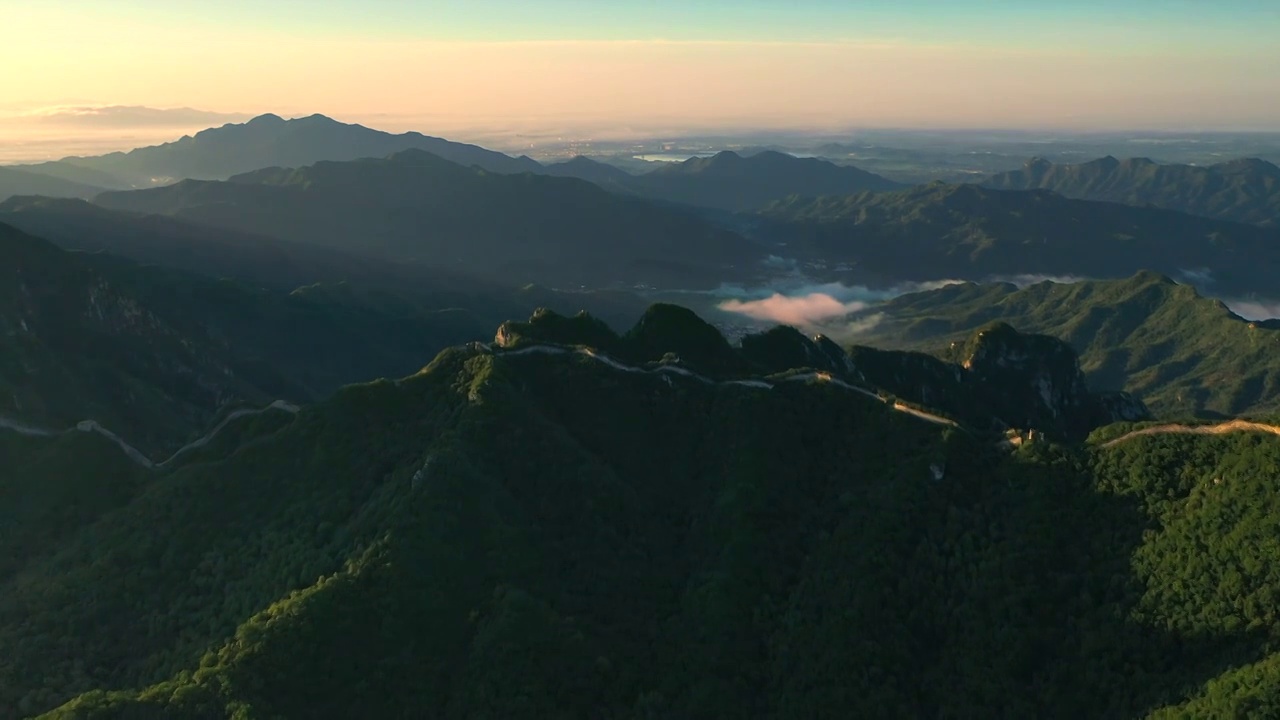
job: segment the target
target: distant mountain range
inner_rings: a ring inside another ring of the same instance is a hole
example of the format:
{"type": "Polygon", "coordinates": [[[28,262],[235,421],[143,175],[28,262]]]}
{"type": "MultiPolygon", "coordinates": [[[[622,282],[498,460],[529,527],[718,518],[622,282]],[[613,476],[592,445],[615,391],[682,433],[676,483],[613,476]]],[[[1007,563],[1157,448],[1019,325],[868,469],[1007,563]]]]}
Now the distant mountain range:
{"type": "Polygon", "coordinates": [[[616,166],[583,156],[577,156],[567,161],[545,165],[542,171],[546,174],[559,177],[572,177],[588,181],[609,189],[630,192],[640,176],[634,175],[616,166]]]}
{"type": "MultiPolygon", "coordinates": [[[[92,157],[72,157],[30,168],[46,175],[57,173],[65,179],[83,178],[83,182],[118,189],[153,186],[183,179],[220,179],[267,167],[297,167],[327,160],[338,161],[385,156],[408,149],[425,150],[466,167],[475,166],[498,173],[538,172],[542,166],[527,157],[514,158],[499,152],[411,132],[397,135],[357,125],[342,123],[322,115],[286,120],[271,113],[247,121],[206,130],[170,143],[92,157]]],[[[26,190],[22,194],[41,194],[26,190]]]]}
{"type": "Polygon", "coordinates": [[[54,197],[92,198],[104,188],[85,184],[29,170],[12,167],[0,166],[0,200],[16,195],[38,195],[54,197]]]}
{"type": "Polygon", "coordinates": [[[1082,164],[1054,164],[1039,158],[1032,159],[1020,170],[997,174],[983,183],[991,188],[1016,190],[1047,189],[1071,198],[1115,202],[1138,206],[1153,206],[1202,216],[1272,227],[1280,226],[1280,167],[1260,159],[1241,159],[1208,166],[1158,164],[1146,158],[1117,159],[1110,156],[1082,164]]]}
{"type": "Polygon", "coordinates": [[[547,173],[569,175],[594,182],[612,190],[631,193],[645,198],[733,212],[752,211],[790,196],[838,195],[901,189],[903,185],[850,166],[842,166],[814,158],[800,158],[774,151],[764,151],[744,156],[728,150],[709,157],[697,157],[678,163],[670,163],[640,175],[632,175],[612,166],[580,157],[565,163],[547,166],[547,173]]]}
{"type": "Polygon", "coordinates": [[[826,262],[850,264],[865,277],[923,281],[945,278],[981,280],[995,276],[1035,275],[1104,278],[1126,277],[1147,268],[1175,277],[1195,277],[1197,283],[1218,293],[1270,295],[1276,289],[1275,278],[1280,276],[1280,231],[1159,209],[1070,199],[1046,190],[1004,191],[975,186],[935,183],[898,192],[790,200],[771,205],[760,214],[765,223],[759,234],[764,241],[784,244],[789,253],[826,262]]]}
{"type": "Polygon", "coordinates": [[[1280,412],[1280,329],[1240,318],[1218,301],[1202,296],[1194,288],[1153,272],[1141,272],[1127,279],[1070,283],[1041,282],[1020,289],[1009,283],[952,285],[935,290],[905,295],[864,311],[863,316],[876,315],[874,326],[860,335],[858,341],[879,346],[935,351],[943,358],[953,359],[973,332],[992,322],[1004,322],[1029,332],[1042,333],[1063,339],[1079,352],[1082,366],[1092,386],[1104,390],[1126,390],[1140,398],[1161,417],[1221,417],[1280,412]]]}
{"type": "Polygon", "coordinates": [[[406,150],[422,150],[465,167],[475,167],[498,174],[532,173],[583,179],[611,190],[657,200],[729,211],[754,210],[767,203],[793,195],[841,194],[902,187],[877,175],[812,158],[802,159],[769,150],[744,157],[730,152],[663,166],[643,175],[632,175],[619,168],[585,158],[545,166],[527,157],[512,157],[496,151],[415,133],[392,134],[318,115],[289,120],[268,113],[246,122],[212,128],[170,143],[92,157],[75,157],[32,165],[0,168],[0,200],[12,195],[90,198],[102,189],[123,190],[169,184],[184,179],[219,180],[269,167],[297,168],[321,162],[385,157],[406,150]]]}
{"type": "Polygon", "coordinates": [[[264,169],[219,182],[189,180],[162,188],[101,194],[95,202],[110,209],[167,215],[204,224],[397,261],[407,261],[506,282],[601,287],[614,283],[712,286],[745,274],[762,253],[741,237],[711,225],[693,213],[616,195],[585,181],[531,174],[505,175],[462,166],[421,150],[407,150],[383,159],[317,163],[300,169],[264,169]]]}

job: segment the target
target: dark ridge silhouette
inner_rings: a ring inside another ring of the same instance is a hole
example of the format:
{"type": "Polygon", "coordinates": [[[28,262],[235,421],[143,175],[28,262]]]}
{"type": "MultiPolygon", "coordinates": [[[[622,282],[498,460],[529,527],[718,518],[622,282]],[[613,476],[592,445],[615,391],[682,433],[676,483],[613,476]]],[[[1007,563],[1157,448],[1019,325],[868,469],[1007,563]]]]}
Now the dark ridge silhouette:
{"type": "Polygon", "coordinates": [[[742,275],[763,253],[738,235],[716,228],[693,213],[619,196],[582,180],[530,174],[506,175],[460,165],[416,148],[379,159],[320,163],[300,168],[270,168],[239,175],[222,182],[188,180],[163,188],[101,194],[95,202],[105,207],[140,213],[161,214],[224,228],[336,249],[347,253],[418,264],[506,282],[604,287],[614,283],[712,287],[729,277],[742,275]]]}
{"type": "Polygon", "coordinates": [[[115,183],[98,183],[108,187],[140,187],[187,178],[220,180],[238,174],[269,166],[298,167],[326,160],[337,161],[384,156],[407,149],[425,150],[467,167],[476,166],[492,172],[506,173],[537,172],[542,166],[527,157],[515,158],[473,145],[454,142],[413,132],[396,135],[355,124],[342,123],[319,114],[287,121],[275,114],[265,114],[239,124],[233,123],[210,129],[161,145],[91,157],[68,157],[54,164],[63,167],[64,174],[73,173],[68,168],[82,168],[116,178],[115,183]]]}

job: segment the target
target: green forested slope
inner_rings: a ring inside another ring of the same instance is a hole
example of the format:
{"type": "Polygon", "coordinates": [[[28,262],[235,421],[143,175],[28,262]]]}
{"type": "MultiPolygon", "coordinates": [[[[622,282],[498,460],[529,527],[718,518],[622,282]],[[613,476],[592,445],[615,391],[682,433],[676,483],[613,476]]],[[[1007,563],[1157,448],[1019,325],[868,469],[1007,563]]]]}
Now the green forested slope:
{"type": "MultiPolygon", "coordinates": [[[[1280,439],[1255,435],[1143,436],[1109,447],[1031,443],[1010,455],[985,437],[924,421],[832,383],[779,382],[774,388],[706,383],[678,373],[628,372],[586,355],[471,349],[448,350],[415,377],[347,388],[289,422],[149,479],[91,522],[31,553],[0,587],[0,706],[21,717],[63,705],[51,717],[93,718],[554,717],[574,718],[741,717],[1229,717],[1274,714],[1275,597],[1280,581],[1267,561],[1279,521],[1280,439]]],[[[649,321],[648,342],[709,349],[714,345],[664,311],[649,321]]],[[[570,324],[560,326],[560,341],[585,340],[570,324]]]]}
{"type": "Polygon", "coordinates": [[[1090,385],[1101,390],[1127,390],[1145,402],[1156,415],[1218,417],[1272,412],[1280,407],[1280,330],[1241,319],[1219,301],[1201,296],[1194,288],[1146,271],[1125,280],[1066,283],[1043,282],[1020,289],[1010,284],[966,284],[901,296],[867,312],[879,316],[875,328],[857,338],[862,344],[933,351],[963,342],[977,329],[993,321],[1003,321],[1025,332],[1043,333],[1066,340],[1078,353],[1090,385]]]}
{"type": "MultiPolygon", "coordinates": [[[[485,337],[502,318],[547,303],[567,310],[584,301],[605,309],[613,318],[639,312],[641,304],[625,296],[566,294],[533,287],[520,290],[478,285],[468,289],[425,282],[415,289],[403,276],[363,275],[362,283],[328,282],[302,286],[261,285],[235,277],[215,278],[190,272],[139,264],[106,254],[69,252],[0,223],[0,419],[57,432],[86,419],[94,419],[156,458],[203,433],[215,416],[228,407],[247,402],[260,405],[278,398],[302,403],[317,400],[347,383],[414,372],[445,347],[485,337]]],[[[227,266],[253,277],[257,256],[228,252],[227,266]]]]}
{"type": "Polygon", "coordinates": [[[1018,190],[1047,189],[1072,198],[1107,201],[1139,206],[1151,205],[1197,215],[1274,227],[1280,219],[1280,167],[1257,158],[1243,158],[1207,166],[1157,163],[1145,158],[1130,158],[1122,160],[1109,156],[1080,164],[1054,164],[1039,158],[1028,161],[1022,169],[998,174],[987,179],[984,184],[994,188],[1018,190]]]}

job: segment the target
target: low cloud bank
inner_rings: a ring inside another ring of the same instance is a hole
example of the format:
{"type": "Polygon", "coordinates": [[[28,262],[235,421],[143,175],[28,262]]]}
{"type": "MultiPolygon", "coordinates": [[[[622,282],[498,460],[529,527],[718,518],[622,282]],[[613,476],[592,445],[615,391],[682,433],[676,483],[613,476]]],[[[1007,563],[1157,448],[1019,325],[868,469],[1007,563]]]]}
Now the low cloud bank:
{"type": "Polygon", "coordinates": [[[1224,299],[1223,302],[1236,314],[1247,320],[1253,321],[1280,318],[1280,300],[1254,299],[1243,300],[1239,299],[1224,299]]]}
{"type": "Polygon", "coordinates": [[[187,108],[154,108],[142,106],[56,106],[28,112],[26,118],[43,123],[107,128],[174,127],[193,127],[245,121],[252,116],[242,113],[226,113],[187,108]]]}
{"type": "Polygon", "coordinates": [[[787,296],[777,292],[765,299],[743,301],[734,299],[722,302],[717,306],[722,310],[739,314],[755,319],[800,327],[810,327],[837,317],[843,317],[866,308],[869,303],[859,300],[843,302],[829,294],[815,292],[802,296],[787,296]]]}
{"type": "MultiPolygon", "coordinates": [[[[836,283],[811,283],[800,277],[773,282],[771,287],[749,288],[724,284],[709,294],[725,299],[716,304],[718,309],[754,320],[762,324],[778,324],[789,325],[810,332],[820,332],[845,342],[874,330],[885,318],[884,312],[869,312],[875,305],[903,295],[934,290],[970,281],[956,279],[904,282],[882,288],[836,283]]],[[[1022,287],[1043,282],[1068,283],[1080,282],[1089,278],[1065,275],[1021,274],[989,277],[983,283],[1006,282],[1022,287]]]]}
{"type": "Polygon", "coordinates": [[[933,281],[900,283],[886,288],[872,288],[861,285],[844,285],[840,283],[805,284],[800,282],[780,283],[781,287],[750,289],[738,286],[722,286],[710,294],[727,298],[717,304],[717,309],[752,319],[764,325],[780,324],[793,326],[808,332],[822,333],[842,341],[848,340],[871,331],[883,321],[885,313],[867,312],[877,304],[905,294],[933,290],[965,281],[945,279],[933,281]]]}

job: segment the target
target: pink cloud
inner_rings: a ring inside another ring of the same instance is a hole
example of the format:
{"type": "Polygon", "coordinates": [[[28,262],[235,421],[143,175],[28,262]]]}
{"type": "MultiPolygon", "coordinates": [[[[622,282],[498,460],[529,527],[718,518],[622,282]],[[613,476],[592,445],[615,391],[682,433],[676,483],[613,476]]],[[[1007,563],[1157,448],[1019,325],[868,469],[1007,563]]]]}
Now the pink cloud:
{"type": "Polygon", "coordinates": [[[743,315],[758,320],[803,327],[817,324],[829,319],[846,315],[867,308],[867,303],[860,301],[842,302],[826,293],[813,293],[803,296],[790,297],[776,293],[767,298],[749,301],[727,300],[718,305],[719,309],[743,315]]]}

